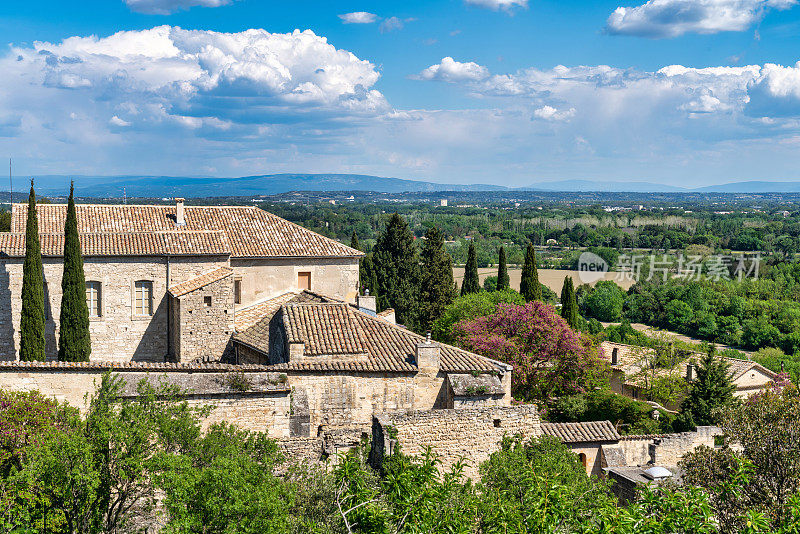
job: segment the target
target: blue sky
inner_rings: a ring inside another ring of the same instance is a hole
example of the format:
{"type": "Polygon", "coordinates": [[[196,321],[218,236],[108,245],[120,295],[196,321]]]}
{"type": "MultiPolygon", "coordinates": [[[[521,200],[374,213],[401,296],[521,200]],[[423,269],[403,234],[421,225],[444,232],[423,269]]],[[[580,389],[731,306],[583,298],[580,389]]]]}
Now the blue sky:
{"type": "Polygon", "coordinates": [[[385,2],[269,2],[261,0],[33,0],[0,4],[0,31],[7,43],[0,58],[0,153],[14,157],[16,174],[145,174],[234,176],[283,172],[338,172],[371,174],[456,183],[495,183],[516,186],[561,179],[645,181],[694,186],[744,180],[798,180],[800,145],[800,12],[797,0],[624,0],[620,1],[468,0],[385,2]]]}

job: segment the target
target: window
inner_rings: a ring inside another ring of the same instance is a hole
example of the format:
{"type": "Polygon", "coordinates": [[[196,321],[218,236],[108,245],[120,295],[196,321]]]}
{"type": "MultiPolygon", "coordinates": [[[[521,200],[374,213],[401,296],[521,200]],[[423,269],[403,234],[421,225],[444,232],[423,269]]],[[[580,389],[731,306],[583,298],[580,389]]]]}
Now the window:
{"type": "Polygon", "coordinates": [[[153,316],[153,281],[140,280],[135,282],[134,289],[134,311],[135,315],[144,316],[153,316]]]}
{"type": "Polygon", "coordinates": [[[204,305],[207,307],[211,307],[212,305],[212,297],[210,296],[204,296],[204,305]]]}
{"type": "Polygon", "coordinates": [[[86,294],[89,316],[94,318],[101,317],[102,313],[101,290],[101,283],[98,281],[86,281],[86,294]]]}
{"type": "Polygon", "coordinates": [[[311,290],[311,272],[298,272],[298,289],[303,290],[311,290]]]}
{"type": "Polygon", "coordinates": [[[241,279],[235,279],[234,282],[234,303],[237,304],[241,304],[241,279]]]}

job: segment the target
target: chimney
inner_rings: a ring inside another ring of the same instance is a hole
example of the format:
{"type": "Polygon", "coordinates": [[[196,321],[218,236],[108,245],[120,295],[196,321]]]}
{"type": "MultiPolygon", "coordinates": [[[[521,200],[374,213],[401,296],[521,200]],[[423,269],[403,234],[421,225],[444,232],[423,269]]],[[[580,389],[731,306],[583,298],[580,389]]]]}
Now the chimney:
{"type": "Polygon", "coordinates": [[[364,311],[375,313],[377,312],[377,307],[376,296],[369,296],[369,291],[367,288],[364,295],[357,295],[357,306],[359,310],[364,311]]]}
{"type": "Polygon", "coordinates": [[[693,363],[689,363],[688,365],[687,363],[686,374],[686,380],[691,383],[694,379],[694,367],[695,367],[693,363]]]}
{"type": "Polygon", "coordinates": [[[616,346],[612,351],[611,360],[611,364],[613,365],[617,365],[618,363],[618,350],[619,350],[616,346]]]}
{"type": "Polygon", "coordinates": [[[289,362],[297,361],[303,359],[304,355],[304,342],[288,342],[289,356],[289,362]]]}
{"type": "Polygon", "coordinates": [[[426,340],[417,344],[415,358],[419,373],[436,376],[440,368],[440,358],[441,350],[438,343],[432,342],[430,332],[428,332],[426,340]]]}
{"type": "Polygon", "coordinates": [[[175,198],[176,206],[176,225],[180,226],[184,226],[186,224],[185,217],[184,202],[185,198],[175,198]]]}

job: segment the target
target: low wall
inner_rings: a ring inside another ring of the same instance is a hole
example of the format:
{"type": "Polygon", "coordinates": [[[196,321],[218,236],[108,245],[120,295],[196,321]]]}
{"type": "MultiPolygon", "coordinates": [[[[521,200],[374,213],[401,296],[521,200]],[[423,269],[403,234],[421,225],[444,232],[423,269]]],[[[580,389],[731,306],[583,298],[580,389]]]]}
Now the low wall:
{"type": "Polygon", "coordinates": [[[695,432],[689,432],[670,434],[648,435],[637,435],[623,436],[618,444],[625,456],[627,466],[641,466],[650,464],[665,466],[675,466],[685,454],[702,445],[713,448],[715,444],[715,437],[722,435],[722,430],[715,426],[699,426],[695,432]]]}
{"type": "Polygon", "coordinates": [[[203,422],[204,429],[214,423],[225,421],[247,430],[266,432],[274,438],[289,437],[290,391],[286,376],[279,373],[242,369],[216,364],[157,364],[135,363],[113,365],[90,362],[0,362],[0,389],[20,391],[38,390],[46,396],[76,407],[85,415],[91,397],[100,383],[102,375],[109,369],[124,380],[123,397],[135,397],[138,383],[144,379],[154,385],[168,384],[188,393],[184,398],[193,406],[214,405],[213,410],[203,422]]]}
{"type": "Polygon", "coordinates": [[[404,454],[421,455],[428,446],[442,459],[441,471],[447,471],[461,458],[467,462],[465,474],[473,479],[478,479],[478,467],[498,448],[503,436],[520,434],[527,438],[541,436],[541,425],[536,406],[532,404],[512,407],[465,408],[457,410],[433,410],[383,414],[373,417],[372,436],[372,447],[370,453],[370,463],[377,468],[382,464],[383,458],[399,448],[404,454]]]}

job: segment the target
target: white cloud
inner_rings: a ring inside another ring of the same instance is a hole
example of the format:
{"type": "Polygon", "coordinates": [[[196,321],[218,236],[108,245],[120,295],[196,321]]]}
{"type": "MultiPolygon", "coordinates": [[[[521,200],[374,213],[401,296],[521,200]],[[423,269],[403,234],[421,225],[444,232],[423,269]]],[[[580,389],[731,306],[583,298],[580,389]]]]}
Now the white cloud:
{"type": "Polygon", "coordinates": [[[502,10],[510,12],[515,8],[528,8],[528,0],[464,0],[465,4],[495,10],[502,10]]]}
{"type": "Polygon", "coordinates": [[[395,16],[393,16],[383,20],[379,27],[381,33],[386,33],[394,31],[403,29],[405,23],[414,19],[407,19],[403,20],[395,16]]]}
{"type": "Polygon", "coordinates": [[[148,14],[166,15],[177,11],[184,10],[197,6],[204,7],[218,7],[230,4],[234,0],[124,0],[132,11],[148,14]]]}
{"type": "Polygon", "coordinates": [[[109,121],[109,123],[113,126],[122,127],[126,127],[131,125],[131,122],[126,121],[120,118],[116,115],[114,115],[109,121]]]}
{"type": "Polygon", "coordinates": [[[489,72],[487,68],[474,62],[459,62],[448,56],[442,59],[439,64],[432,65],[420,72],[415,78],[425,80],[433,80],[449,82],[478,81],[482,80],[489,76],[489,72]]]}
{"type": "Polygon", "coordinates": [[[343,14],[338,15],[341,20],[346,24],[370,24],[375,22],[378,20],[378,16],[372,13],[360,11],[361,12],[354,12],[343,14]]]}
{"type": "Polygon", "coordinates": [[[771,9],[786,10],[797,4],[797,0],[648,0],[645,4],[635,7],[619,7],[608,17],[606,30],[611,33],[657,38],[672,38],[688,33],[710,34],[727,31],[744,31],[762,19],[767,11],[771,9]]]}
{"type": "Polygon", "coordinates": [[[543,106],[534,110],[533,114],[535,118],[550,121],[559,122],[568,120],[574,116],[576,112],[575,108],[571,108],[563,110],[558,110],[558,109],[548,105],[543,106]]]}

